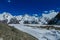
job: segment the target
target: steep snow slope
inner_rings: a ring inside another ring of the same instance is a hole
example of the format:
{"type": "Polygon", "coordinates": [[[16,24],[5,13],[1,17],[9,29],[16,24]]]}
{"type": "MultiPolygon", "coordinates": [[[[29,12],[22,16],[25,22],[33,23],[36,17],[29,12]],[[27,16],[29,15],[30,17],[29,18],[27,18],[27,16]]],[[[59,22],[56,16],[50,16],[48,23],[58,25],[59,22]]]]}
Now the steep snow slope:
{"type": "Polygon", "coordinates": [[[54,10],[52,10],[47,13],[49,14],[44,14],[43,12],[42,17],[40,20],[41,20],[41,24],[48,24],[48,21],[55,17],[55,16],[59,13],[54,11],[54,10]]]}
{"type": "Polygon", "coordinates": [[[43,17],[49,18],[49,20],[55,17],[55,16],[59,13],[54,11],[54,10],[52,10],[47,14],[42,14],[43,17]]]}
{"type": "Polygon", "coordinates": [[[56,30],[52,30],[42,29],[35,28],[35,29],[31,27],[20,25],[22,24],[10,24],[8,25],[13,26],[18,29],[31,35],[35,37],[39,40],[60,40],[60,31],[56,30]]]}

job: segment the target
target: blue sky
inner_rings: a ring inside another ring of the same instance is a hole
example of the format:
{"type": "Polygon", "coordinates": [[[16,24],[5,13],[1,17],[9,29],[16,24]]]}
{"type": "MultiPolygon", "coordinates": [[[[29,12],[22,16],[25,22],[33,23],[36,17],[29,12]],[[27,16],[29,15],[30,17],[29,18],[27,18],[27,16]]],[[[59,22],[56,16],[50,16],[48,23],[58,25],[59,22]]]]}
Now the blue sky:
{"type": "Polygon", "coordinates": [[[52,10],[60,11],[60,0],[10,0],[10,2],[7,1],[9,0],[0,0],[0,12],[6,12],[4,11],[9,12],[14,15],[20,15],[21,14],[22,15],[26,13],[32,15],[33,14],[37,14],[41,15],[41,12],[45,11],[52,10]]]}

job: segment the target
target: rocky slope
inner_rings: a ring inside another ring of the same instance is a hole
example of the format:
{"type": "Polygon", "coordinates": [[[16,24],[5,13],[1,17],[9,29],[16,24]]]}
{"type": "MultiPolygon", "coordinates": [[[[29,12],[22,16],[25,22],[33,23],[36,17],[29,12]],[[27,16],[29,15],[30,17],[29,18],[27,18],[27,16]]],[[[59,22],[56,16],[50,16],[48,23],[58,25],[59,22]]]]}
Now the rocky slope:
{"type": "Polygon", "coordinates": [[[12,26],[8,26],[7,24],[1,23],[0,24],[0,38],[2,38],[4,40],[38,40],[36,38],[28,34],[17,29],[12,26]]]}

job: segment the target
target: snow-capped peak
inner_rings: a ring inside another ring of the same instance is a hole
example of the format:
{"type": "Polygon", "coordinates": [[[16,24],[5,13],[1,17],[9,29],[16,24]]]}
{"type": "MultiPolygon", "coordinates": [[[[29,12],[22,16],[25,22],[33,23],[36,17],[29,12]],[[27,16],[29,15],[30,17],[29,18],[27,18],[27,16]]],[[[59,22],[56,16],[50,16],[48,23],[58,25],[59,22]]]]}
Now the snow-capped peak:
{"type": "Polygon", "coordinates": [[[55,16],[59,13],[54,11],[54,10],[50,10],[52,11],[47,11],[44,13],[49,12],[48,14],[44,14],[43,12],[42,17],[40,20],[41,20],[40,24],[48,24],[48,21],[55,17],[55,16]]]}
{"type": "Polygon", "coordinates": [[[42,14],[42,16],[50,19],[54,18],[58,13],[59,12],[56,12],[52,10],[51,12],[50,10],[48,14],[42,14]]]}
{"type": "Polygon", "coordinates": [[[1,14],[0,15],[1,19],[0,17],[1,22],[2,20],[6,20],[7,18],[8,22],[7,23],[11,21],[9,20],[13,17],[10,13],[4,12],[1,14]]]}

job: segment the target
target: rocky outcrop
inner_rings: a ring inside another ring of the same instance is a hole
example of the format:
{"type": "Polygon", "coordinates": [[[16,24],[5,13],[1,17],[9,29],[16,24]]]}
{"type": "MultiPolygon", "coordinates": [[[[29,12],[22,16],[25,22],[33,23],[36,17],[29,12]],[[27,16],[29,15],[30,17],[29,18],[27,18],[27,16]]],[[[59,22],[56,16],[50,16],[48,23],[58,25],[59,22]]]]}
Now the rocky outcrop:
{"type": "Polygon", "coordinates": [[[48,24],[53,25],[60,25],[60,11],[53,19],[48,22],[48,24]]]}
{"type": "Polygon", "coordinates": [[[19,20],[18,20],[14,17],[15,18],[11,18],[9,24],[19,24],[19,20]]]}

